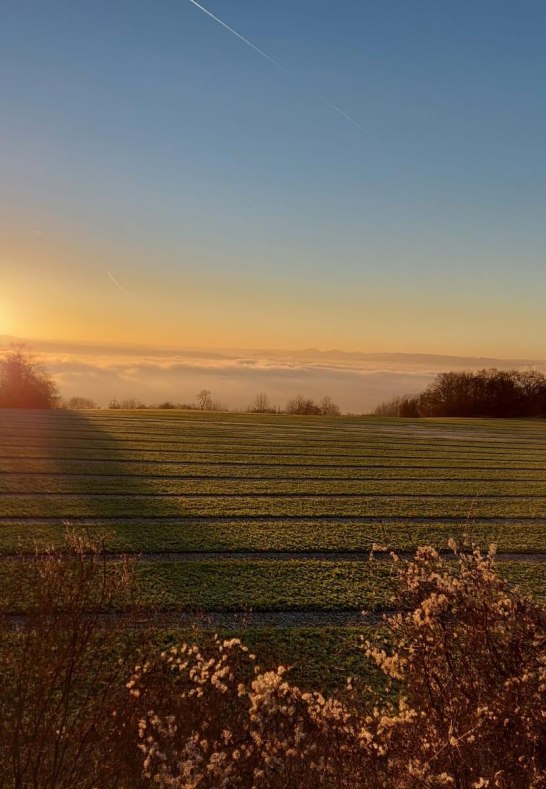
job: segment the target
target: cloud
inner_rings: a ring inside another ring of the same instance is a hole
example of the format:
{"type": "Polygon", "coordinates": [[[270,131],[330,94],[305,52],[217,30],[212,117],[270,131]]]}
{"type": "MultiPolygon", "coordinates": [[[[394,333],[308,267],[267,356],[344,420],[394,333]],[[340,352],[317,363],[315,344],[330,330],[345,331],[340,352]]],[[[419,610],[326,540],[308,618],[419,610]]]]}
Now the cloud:
{"type": "Polygon", "coordinates": [[[274,402],[281,405],[297,394],[318,398],[329,393],[343,410],[360,413],[368,411],[382,400],[396,394],[420,391],[434,377],[431,371],[386,370],[376,366],[366,368],[361,366],[272,359],[262,357],[254,359],[242,358],[201,359],[176,355],[171,358],[146,356],[137,361],[134,357],[104,356],[81,358],[74,354],[44,354],[44,361],[57,382],[64,397],[80,395],[94,398],[104,405],[114,396],[119,399],[134,397],[148,403],[169,400],[180,402],[193,402],[197,391],[204,387],[210,389],[215,397],[233,408],[244,408],[252,401],[257,392],[266,391],[274,402]]]}
{"type": "Polygon", "coordinates": [[[274,403],[281,406],[297,394],[315,398],[328,394],[338,403],[343,411],[367,413],[382,401],[396,395],[418,393],[441,371],[495,366],[502,368],[535,366],[544,370],[546,363],[529,360],[513,360],[398,354],[367,354],[338,351],[321,352],[314,349],[300,351],[264,350],[181,350],[34,342],[33,346],[39,351],[45,365],[54,377],[64,398],[79,395],[90,397],[105,406],[114,396],[119,399],[136,398],[150,404],[167,400],[186,403],[194,403],[196,392],[203,388],[211,389],[214,397],[233,409],[246,408],[258,392],[266,392],[274,403]]]}

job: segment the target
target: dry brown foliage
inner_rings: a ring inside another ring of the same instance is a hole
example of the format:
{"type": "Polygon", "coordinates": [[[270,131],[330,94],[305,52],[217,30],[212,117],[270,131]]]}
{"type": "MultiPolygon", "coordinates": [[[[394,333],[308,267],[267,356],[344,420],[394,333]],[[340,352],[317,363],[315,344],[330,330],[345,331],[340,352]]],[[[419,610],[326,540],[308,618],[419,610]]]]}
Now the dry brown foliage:
{"type": "Polygon", "coordinates": [[[128,602],[134,589],[131,563],[123,562],[114,567],[106,565],[101,547],[83,538],[68,533],[65,550],[39,550],[31,560],[22,557],[25,583],[25,613],[17,616],[4,615],[0,620],[0,787],[98,787],[115,785],[121,768],[119,754],[120,743],[125,743],[123,718],[128,706],[124,687],[128,665],[134,660],[140,635],[124,625],[123,632],[112,615],[112,604],[121,598],[128,602]]]}
{"type": "Polygon", "coordinates": [[[454,545],[456,562],[446,562],[431,548],[419,549],[413,562],[399,564],[401,612],[386,618],[393,642],[389,651],[368,643],[363,646],[367,657],[375,662],[397,689],[396,701],[370,703],[349,687],[343,698],[325,700],[319,693],[304,693],[286,680],[284,668],[263,673],[240,641],[215,639],[206,651],[186,644],[164,653],[157,663],[137,667],[127,687],[142,704],[143,714],[139,725],[144,774],[151,782],[162,787],[396,787],[455,787],[462,789],[485,787],[541,787],[546,785],[546,623],[544,609],[514,591],[494,572],[492,552],[484,557],[476,550],[458,552],[454,545]]]}
{"type": "Polygon", "coordinates": [[[546,787],[546,611],[508,586],[495,572],[493,551],[483,557],[478,550],[455,550],[449,561],[430,548],[420,548],[412,562],[395,561],[399,580],[397,613],[385,618],[390,634],[389,646],[363,643],[363,659],[375,662],[391,685],[390,702],[378,692],[372,700],[350,681],[344,693],[326,700],[320,693],[306,693],[291,683],[283,666],[266,672],[239,639],[199,639],[205,645],[181,644],[153,656],[140,630],[118,622],[112,608],[131,599],[134,578],[129,563],[107,566],[100,548],[69,535],[66,551],[44,551],[25,564],[33,584],[24,617],[5,617],[0,632],[0,786],[5,787],[194,787],[289,788],[379,788],[455,787],[459,789],[546,787]]]}

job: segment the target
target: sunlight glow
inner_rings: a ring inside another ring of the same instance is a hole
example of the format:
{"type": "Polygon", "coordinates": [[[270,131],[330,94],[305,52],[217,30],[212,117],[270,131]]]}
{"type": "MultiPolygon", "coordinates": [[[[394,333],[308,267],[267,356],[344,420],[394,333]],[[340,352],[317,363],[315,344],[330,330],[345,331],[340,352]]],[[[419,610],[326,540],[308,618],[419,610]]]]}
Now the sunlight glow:
{"type": "Polygon", "coordinates": [[[4,299],[0,299],[0,337],[5,334],[9,334],[12,330],[11,318],[10,311],[4,299]]]}

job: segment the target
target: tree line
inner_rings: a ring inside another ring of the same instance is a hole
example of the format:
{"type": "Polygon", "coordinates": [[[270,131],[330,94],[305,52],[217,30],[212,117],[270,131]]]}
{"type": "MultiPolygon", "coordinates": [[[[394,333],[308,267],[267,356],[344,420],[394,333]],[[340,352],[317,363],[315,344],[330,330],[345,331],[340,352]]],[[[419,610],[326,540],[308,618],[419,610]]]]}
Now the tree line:
{"type": "Polygon", "coordinates": [[[491,368],[477,371],[447,372],[438,374],[421,394],[396,397],[379,405],[374,411],[374,415],[412,418],[417,417],[546,417],[546,377],[542,372],[535,370],[502,370],[491,368]]]}
{"type": "MultiPolygon", "coordinates": [[[[245,410],[250,413],[273,414],[283,414],[311,416],[339,416],[341,412],[340,408],[327,394],[318,401],[300,394],[289,400],[284,407],[274,404],[267,393],[259,392],[245,410]]],[[[176,403],[172,401],[166,401],[156,404],[148,405],[137,399],[133,398],[118,400],[114,397],[109,404],[108,409],[143,409],[147,408],[215,411],[227,411],[231,410],[221,400],[213,399],[211,390],[204,389],[197,392],[194,403],[176,403]]],[[[81,397],[74,397],[67,401],[67,407],[76,410],[94,408],[98,407],[95,401],[81,397]]]]}
{"type": "MultiPolygon", "coordinates": [[[[372,414],[378,416],[390,416],[410,418],[425,417],[546,417],[546,376],[538,370],[502,370],[491,368],[474,371],[445,372],[438,374],[422,393],[395,397],[378,405],[372,414]]],[[[64,408],[79,410],[99,408],[98,404],[90,397],[76,396],[63,401],[52,378],[32,352],[24,347],[14,347],[0,357],[0,408],[64,408]]],[[[328,394],[318,401],[300,394],[289,400],[283,408],[274,404],[267,393],[259,392],[245,410],[252,413],[335,416],[342,414],[339,407],[328,394]]],[[[210,389],[200,389],[193,403],[179,403],[168,401],[148,405],[136,398],[111,399],[109,409],[139,409],[143,408],[182,409],[209,411],[229,411],[228,407],[219,400],[213,398],[210,389]]]]}
{"type": "MultiPolygon", "coordinates": [[[[101,408],[94,399],[84,396],[74,396],[66,400],[62,400],[55,383],[37,357],[27,347],[19,346],[10,349],[0,357],[0,408],[18,408],[41,409],[64,408],[71,410],[88,410],[101,408]]],[[[259,392],[246,410],[252,413],[337,416],[341,413],[339,406],[327,394],[318,402],[310,398],[299,395],[288,401],[284,409],[274,404],[266,392],[259,392]]],[[[110,400],[108,408],[125,410],[153,408],[211,411],[228,411],[229,409],[222,401],[213,398],[211,390],[203,388],[196,394],[194,403],[173,402],[169,400],[149,405],[139,399],[132,397],[119,400],[115,397],[110,400]]]]}

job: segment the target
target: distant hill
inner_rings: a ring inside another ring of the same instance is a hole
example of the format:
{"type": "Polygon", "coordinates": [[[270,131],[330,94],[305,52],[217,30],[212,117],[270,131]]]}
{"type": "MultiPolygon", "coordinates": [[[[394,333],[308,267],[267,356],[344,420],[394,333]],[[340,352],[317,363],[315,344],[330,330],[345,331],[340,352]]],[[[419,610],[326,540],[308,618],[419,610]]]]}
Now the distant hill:
{"type": "Polygon", "coordinates": [[[205,359],[273,359],[294,360],[300,362],[338,362],[361,366],[377,365],[382,367],[405,368],[450,369],[477,369],[487,367],[512,368],[531,367],[546,368],[546,360],[519,358],[478,357],[436,354],[387,352],[373,353],[335,349],[323,350],[308,348],[299,350],[232,348],[156,347],[139,344],[100,343],[26,339],[0,334],[0,345],[25,342],[38,350],[46,352],[66,352],[81,355],[143,356],[166,357],[180,356],[205,359]]]}

